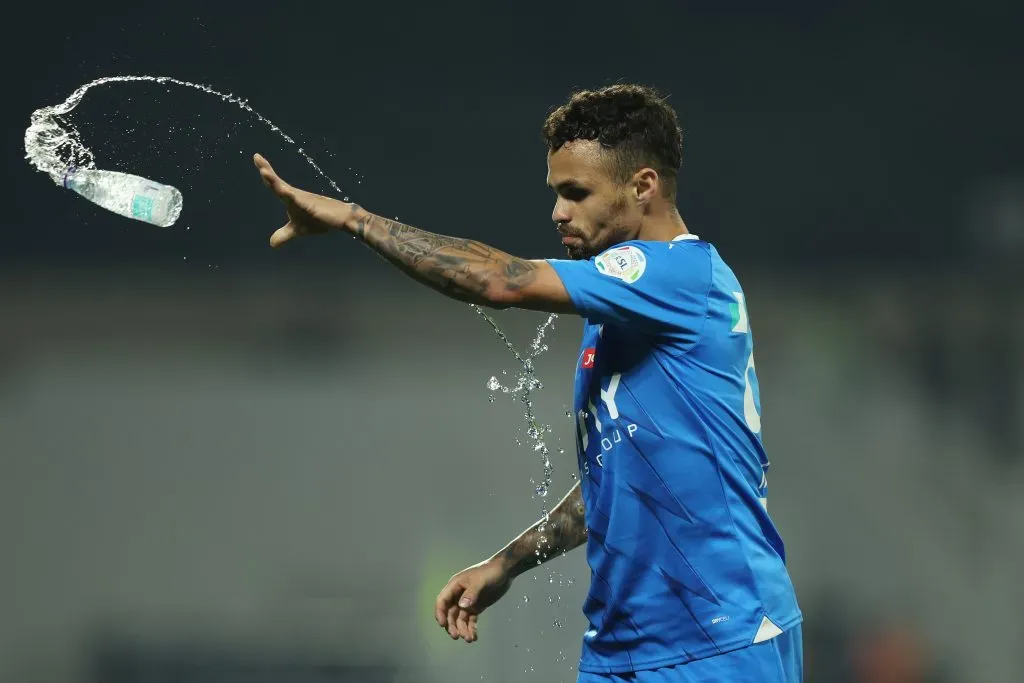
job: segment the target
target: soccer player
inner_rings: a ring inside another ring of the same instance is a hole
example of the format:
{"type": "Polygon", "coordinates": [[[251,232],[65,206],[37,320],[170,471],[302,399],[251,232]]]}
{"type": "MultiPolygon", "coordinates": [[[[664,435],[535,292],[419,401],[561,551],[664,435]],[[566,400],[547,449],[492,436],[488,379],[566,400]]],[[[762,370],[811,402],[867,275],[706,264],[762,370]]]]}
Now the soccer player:
{"type": "Polygon", "coordinates": [[[501,597],[515,577],[542,562],[584,544],[592,579],[583,611],[590,624],[583,636],[578,682],[688,683],[692,682],[799,683],[802,679],[802,617],[785,563],[784,545],[767,511],[767,458],[761,437],[760,404],[747,302],[738,280],[711,243],[689,232],[676,207],[676,180],[681,161],[682,137],[675,111],[650,87],[623,84],[575,93],[544,121],[549,184],[556,196],[552,219],[570,258],[538,260],[521,259],[477,241],[435,234],[381,217],[354,205],[294,188],[281,179],[262,156],[253,157],[263,181],[284,202],[289,222],[270,236],[274,248],[298,236],[343,230],[356,236],[406,274],[454,299],[500,309],[511,307],[581,316],[585,324],[575,370],[575,406],[580,483],[544,518],[491,557],[454,575],[436,599],[435,618],[453,639],[477,640],[479,614],[501,597]]]}

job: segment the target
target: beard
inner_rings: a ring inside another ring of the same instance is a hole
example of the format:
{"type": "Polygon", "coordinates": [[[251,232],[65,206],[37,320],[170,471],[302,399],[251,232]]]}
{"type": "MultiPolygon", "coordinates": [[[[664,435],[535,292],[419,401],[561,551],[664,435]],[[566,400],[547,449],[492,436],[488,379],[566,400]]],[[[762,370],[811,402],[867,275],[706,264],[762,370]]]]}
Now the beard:
{"type": "Polygon", "coordinates": [[[589,239],[578,233],[569,233],[580,240],[578,244],[565,245],[568,257],[573,260],[588,260],[615,246],[620,243],[631,239],[632,230],[624,226],[609,227],[602,227],[602,228],[594,238],[589,239]]]}
{"type": "Polygon", "coordinates": [[[566,246],[566,249],[569,259],[576,260],[588,260],[592,255],[585,245],[580,245],[578,246],[566,246]]]}

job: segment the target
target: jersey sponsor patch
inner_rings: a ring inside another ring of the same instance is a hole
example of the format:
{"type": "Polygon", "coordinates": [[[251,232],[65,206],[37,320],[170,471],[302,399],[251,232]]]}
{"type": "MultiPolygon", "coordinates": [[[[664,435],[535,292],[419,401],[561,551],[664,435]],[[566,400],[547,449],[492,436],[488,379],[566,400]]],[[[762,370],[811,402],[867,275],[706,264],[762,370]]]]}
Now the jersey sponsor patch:
{"type": "Polygon", "coordinates": [[[590,369],[594,367],[596,351],[596,347],[589,347],[584,350],[581,361],[581,368],[586,369],[590,369]]]}
{"type": "Polygon", "coordinates": [[[646,268],[646,259],[644,253],[635,246],[628,245],[605,251],[595,259],[596,268],[603,274],[620,279],[631,284],[637,281],[643,274],[646,268]]]}

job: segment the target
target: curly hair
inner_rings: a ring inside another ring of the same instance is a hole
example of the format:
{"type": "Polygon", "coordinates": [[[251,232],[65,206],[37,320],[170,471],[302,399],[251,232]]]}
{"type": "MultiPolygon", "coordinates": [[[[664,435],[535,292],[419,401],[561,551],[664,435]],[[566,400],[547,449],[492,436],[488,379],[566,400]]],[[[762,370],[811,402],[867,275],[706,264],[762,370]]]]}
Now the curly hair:
{"type": "Polygon", "coordinates": [[[543,137],[551,154],[567,143],[576,140],[597,140],[603,148],[612,152],[612,175],[620,182],[626,182],[639,168],[652,167],[664,180],[665,195],[674,198],[676,181],[682,158],[682,134],[675,111],[654,88],[635,84],[616,84],[596,90],[575,91],[568,101],[550,112],[543,125],[543,137]]]}

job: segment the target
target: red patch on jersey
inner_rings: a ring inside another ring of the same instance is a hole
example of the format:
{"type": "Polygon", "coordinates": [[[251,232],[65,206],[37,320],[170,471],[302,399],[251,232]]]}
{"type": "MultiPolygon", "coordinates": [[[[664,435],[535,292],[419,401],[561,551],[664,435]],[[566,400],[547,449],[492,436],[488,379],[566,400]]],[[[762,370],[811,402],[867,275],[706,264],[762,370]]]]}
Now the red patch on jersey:
{"type": "Polygon", "coordinates": [[[596,347],[592,347],[584,350],[582,357],[581,368],[585,369],[589,369],[593,368],[595,360],[596,347]]]}

